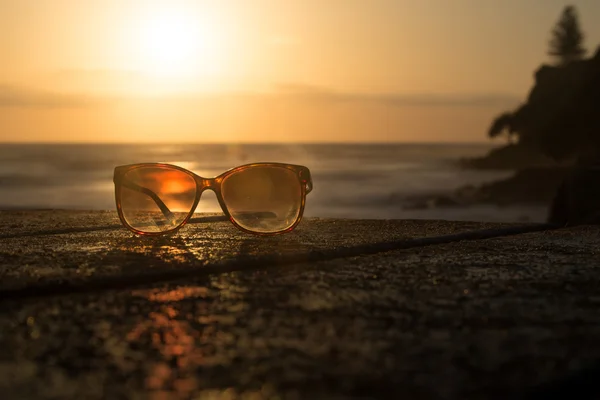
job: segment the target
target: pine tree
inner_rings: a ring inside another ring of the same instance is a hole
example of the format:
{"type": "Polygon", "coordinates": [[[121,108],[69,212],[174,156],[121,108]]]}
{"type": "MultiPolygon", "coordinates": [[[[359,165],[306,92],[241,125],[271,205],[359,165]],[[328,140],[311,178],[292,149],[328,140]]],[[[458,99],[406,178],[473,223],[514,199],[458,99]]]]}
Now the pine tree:
{"type": "Polygon", "coordinates": [[[586,51],[583,45],[584,36],[580,29],[577,12],[573,6],[566,6],[560,18],[552,31],[552,37],[550,41],[548,54],[556,59],[559,64],[565,65],[572,61],[581,59],[585,55],[586,51]]]}

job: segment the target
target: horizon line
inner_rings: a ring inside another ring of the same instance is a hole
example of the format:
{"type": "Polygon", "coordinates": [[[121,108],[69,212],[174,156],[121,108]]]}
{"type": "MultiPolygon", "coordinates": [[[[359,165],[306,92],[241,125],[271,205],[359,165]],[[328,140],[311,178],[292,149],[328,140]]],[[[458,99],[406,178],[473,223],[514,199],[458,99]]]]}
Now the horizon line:
{"type": "Polygon", "coordinates": [[[502,144],[489,138],[488,140],[475,141],[471,140],[467,141],[416,141],[412,140],[404,141],[399,140],[361,141],[357,140],[353,141],[238,141],[224,141],[220,142],[214,141],[177,141],[169,142],[155,141],[139,142],[129,141],[65,141],[61,140],[53,141],[0,141],[0,145],[137,145],[141,146],[152,145],[372,145],[395,144],[435,145],[465,145],[502,144]]]}

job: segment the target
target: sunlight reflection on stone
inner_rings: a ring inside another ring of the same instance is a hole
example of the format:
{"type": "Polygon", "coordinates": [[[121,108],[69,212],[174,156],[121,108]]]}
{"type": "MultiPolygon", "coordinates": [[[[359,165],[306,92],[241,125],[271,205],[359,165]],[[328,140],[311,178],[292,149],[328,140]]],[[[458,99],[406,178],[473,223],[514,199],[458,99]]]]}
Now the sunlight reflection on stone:
{"type": "Polygon", "coordinates": [[[214,276],[211,280],[211,287],[218,289],[221,298],[236,299],[243,297],[243,295],[249,291],[248,287],[244,285],[239,285],[240,281],[237,273],[230,273],[226,274],[221,274],[214,276]]]}
{"type": "Polygon", "coordinates": [[[150,342],[153,348],[160,353],[164,362],[158,362],[149,367],[145,383],[147,388],[153,390],[172,390],[181,395],[187,394],[196,389],[198,385],[191,366],[200,364],[202,357],[202,348],[197,342],[200,337],[199,332],[191,327],[186,320],[177,319],[179,313],[176,308],[169,306],[163,306],[159,311],[150,313],[147,319],[136,325],[126,336],[128,342],[132,344],[142,342],[150,342]],[[189,361],[193,358],[194,362],[189,361]]]}
{"type": "Polygon", "coordinates": [[[118,251],[129,253],[135,253],[143,255],[150,255],[166,262],[185,263],[201,261],[205,261],[208,257],[206,247],[199,241],[195,239],[192,243],[179,237],[171,237],[149,238],[144,237],[142,238],[133,238],[120,246],[118,251]]]}
{"type": "Polygon", "coordinates": [[[161,290],[150,291],[144,290],[137,290],[132,292],[132,295],[146,298],[151,301],[158,302],[175,302],[192,298],[205,298],[208,293],[208,289],[205,287],[181,287],[179,288],[167,291],[161,290]]]}
{"type": "MultiPolygon", "coordinates": [[[[231,333],[227,333],[219,326],[234,325],[246,306],[235,303],[236,307],[228,307],[213,311],[206,299],[214,296],[241,299],[247,288],[240,284],[236,273],[215,276],[210,279],[206,286],[181,287],[150,290],[133,290],[131,295],[157,304],[156,310],[141,320],[126,334],[126,341],[134,348],[146,342],[160,355],[156,361],[148,365],[145,387],[153,392],[151,398],[160,398],[185,397],[198,390],[204,384],[197,372],[199,368],[215,367],[228,362],[232,355],[228,352],[220,352],[216,349],[229,347],[237,338],[231,333]]],[[[200,398],[228,398],[229,393],[237,399],[240,394],[224,391],[208,391],[200,398]]],[[[259,391],[243,398],[262,398],[263,391],[259,391]]]]}

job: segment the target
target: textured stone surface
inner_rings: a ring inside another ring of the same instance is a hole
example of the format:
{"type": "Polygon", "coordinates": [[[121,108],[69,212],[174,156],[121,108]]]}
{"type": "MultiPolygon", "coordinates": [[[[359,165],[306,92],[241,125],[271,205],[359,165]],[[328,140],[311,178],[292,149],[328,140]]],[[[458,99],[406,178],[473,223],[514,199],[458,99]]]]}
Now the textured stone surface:
{"type": "Polygon", "coordinates": [[[195,274],[201,268],[218,272],[228,269],[248,268],[307,260],[319,260],[377,251],[369,245],[393,242],[390,248],[412,246],[414,240],[501,226],[496,224],[412,221],[367,221],[312,219],[304,220],[292,233],[273,237],[258,237],[241,232],[228,221],[216,216],[208,216],[196,223],[187,225],[175,235],[154,238],[135,236],[121,225],[115,212],[67,212],[63,211],[17,212],[0,212],[0,225],[5,227],[0,234],[0,289],[4,289],[3,293],[23,289],[29,292],[53,291],[58,293],[75,288],[128,286],[141,282],[181,277],[195,274]]]}
{"type": "Polygon", "coordinates": [[[599,227],[583,227],[484,239],[492,234],[462,236],[465,240],[456,242],[466,230],[496,227],[507,233],[507,226],[431,221],[378,221],[306,220],[295,233],[277,238],[256,238],[241,234],[225,222],[188,226],[175,237],[156,239],[135,238],[120,228],[68,233],[32,235],[36,231],[115,225],[114,214],[70,213],[68,224],[50,223],[55,218],[64,221],[60,213],[24,213],[19,220],[14,213],[2,213],[3,224],[13,222],[22,235],[0,238],[0,390],[4,398],[405,398],[417,399],[512,398],[525,394],[550,399],[545,387],[555,395],[583,388],[598,375],[579,373],[600,358],[600,314],[599,227]],[[397,240],[399,250],[376,253],[377,244],[397,240]],[[162,272],[141,284],[134,277],[146,277],[152,269],[162,272]],[[443,240],[427,241],[410,239],[452,234],[443,240]],[[365,255],[338,253],[338,248],[355,249],[365,255]],[[183,276],[163,274],[171,268],[186,272],[183,276]],[[35,228],[23,226],[28,217],[38,221],[35,228]],[[559,381],[576,373],[573,385],[559,381]],[[123,274],[128,278],[121,285],[116,278],[123,274]],[[310,254],[326,255],[322,261],[310,254]]]}

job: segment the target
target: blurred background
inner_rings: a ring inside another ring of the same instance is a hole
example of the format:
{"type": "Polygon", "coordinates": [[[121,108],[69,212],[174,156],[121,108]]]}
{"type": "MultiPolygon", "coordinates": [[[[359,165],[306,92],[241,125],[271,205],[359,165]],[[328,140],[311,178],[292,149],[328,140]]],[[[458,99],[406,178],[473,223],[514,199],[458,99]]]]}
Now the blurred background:
{"type": "MultiPolygon", "coordinates": [[[[600,148],[600,23],[600,2],[593,0],[570,1],[416,0],[342,0],[287,2],[272,0],[156,0],[4,0],[0,6],[0,209],[43,208],[114,209],[112,175],[115,165],[145,162],[168,162],[180,165],[208,178],[240,164],[259,161],[276,161],[306,165],[312,170],[315,188],[307,200],[307,216],[363,218],[431,218],[490,221],[545,221],[549,205],[565,172],[583,157],[594,157],[600,148]]],[[[204,193],[198,212],[219,211],[213,193],[204,193]]]]}

